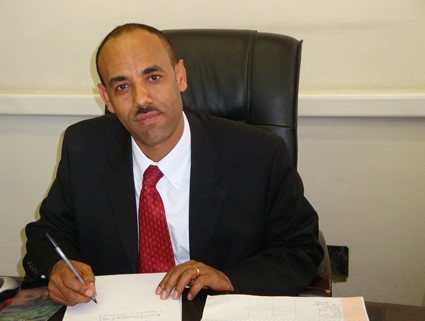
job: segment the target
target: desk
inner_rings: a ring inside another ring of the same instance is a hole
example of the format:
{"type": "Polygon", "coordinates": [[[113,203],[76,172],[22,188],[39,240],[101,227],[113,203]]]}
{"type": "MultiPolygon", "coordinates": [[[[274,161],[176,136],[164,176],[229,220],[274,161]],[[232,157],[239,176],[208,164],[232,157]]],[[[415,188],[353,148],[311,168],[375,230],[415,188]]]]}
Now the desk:
{"type": "Polygon", "coordinates": [[[368,314],[370,321],[425,321],[425,306],[412,306],[392,304],[370,302],[366,302],[366,306],[368,314]]]}
{"type": "MultiPolygon", "coordinates": [[[[369,302],[366,302],[366,306],[370,321],[425,321],[425,307],[390,304],[369,302]]],[[[183,295],[183,302],[182,321],[199,321],[202,315],[202,311],[205,303],[207,293],[202,293],[196,297],[194,301],[186,301],[186,295],[183,295]]],[[[65,307],[62,307],[59,311],[52,316],[48,321],[62,321],[63,316],[65,311],[65,307]]],[[[18,296],[22,297],[26,295],[27,291],[38,291],[45,296],[46,290],[45,286],[37,289],[27,290],[20,290],[18,296]]]]}

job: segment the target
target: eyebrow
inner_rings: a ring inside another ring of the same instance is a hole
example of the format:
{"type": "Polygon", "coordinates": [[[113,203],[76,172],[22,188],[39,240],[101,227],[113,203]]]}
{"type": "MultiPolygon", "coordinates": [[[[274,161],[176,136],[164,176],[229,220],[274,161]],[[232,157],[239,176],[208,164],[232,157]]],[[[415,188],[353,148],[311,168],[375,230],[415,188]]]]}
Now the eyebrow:
{"type": "MultiPolygon", "coordinates": [[[[164,69],[157,65],[153,65],[144,69],[141,74],[143,75],[147,75],[158,71],[164,71],[162,70],[164,69]]],[[[127,80],[127,77],[125,76],[118,76],[111,78],[109,82],[109,85],[112,87],[114,83],[121,82],[127,80]]]]}
{"type": "Polygon", "coordinates": [[[143,70],[142,74],[146,75],[151,73],[159,71],[163,71],[163,67],[162,69],[161,67],[157,65],[153,65],[153,66],[148,67],[143,70]]]}
{"type": "Polygon", "coordinates": [[[113,87],[113,84],[119,82],[121,82],[127,79],[127,77],[123,76],[118,76],[111,78],[109,82],[109,86],[112,87],[113,87]]]}

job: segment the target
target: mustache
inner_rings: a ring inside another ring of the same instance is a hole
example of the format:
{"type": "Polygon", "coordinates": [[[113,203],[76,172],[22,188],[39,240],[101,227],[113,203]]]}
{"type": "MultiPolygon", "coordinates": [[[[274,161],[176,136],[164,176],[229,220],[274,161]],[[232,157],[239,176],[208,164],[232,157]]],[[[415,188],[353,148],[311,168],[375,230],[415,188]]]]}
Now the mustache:
{"type": "Polygon", "coordinates": [[[144,114],[154,111],[159,112],[161,111],[157,108],[153,106],[139,106],[136,112],[136,115],[144,114]]]}

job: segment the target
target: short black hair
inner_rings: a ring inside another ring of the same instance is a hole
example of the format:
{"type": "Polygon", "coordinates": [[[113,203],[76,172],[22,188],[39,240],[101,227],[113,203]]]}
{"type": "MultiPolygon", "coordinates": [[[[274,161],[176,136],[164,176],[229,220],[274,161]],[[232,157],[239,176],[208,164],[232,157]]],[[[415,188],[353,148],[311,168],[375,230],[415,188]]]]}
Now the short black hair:
{"type": "Polygon", "coordinates": [[[97,73],[103,85],[104,81],[101,76],[99,66],[99,57],[102,50],[104,46],[108,41],[110,39],[118,36],[126,32],[130,32],[136,30],[141,30],[146,31],[155,35],[161,40],[165,47],[168,53],[172,66],[176,65],[176,59],[173,47],[171,43],[164,33],[157,29],[151,26],[143,24],[137,23],[130,23],[118,26],[111,31],[103,40],[99,46],[97,50],[96,57],[96,67],[97,73]]]}

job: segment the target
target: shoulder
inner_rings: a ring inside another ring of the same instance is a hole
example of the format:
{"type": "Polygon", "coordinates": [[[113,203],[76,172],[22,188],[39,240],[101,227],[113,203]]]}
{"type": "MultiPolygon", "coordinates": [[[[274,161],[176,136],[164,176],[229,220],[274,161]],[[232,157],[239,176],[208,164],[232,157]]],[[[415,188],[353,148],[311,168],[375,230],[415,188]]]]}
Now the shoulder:
{"type": "Polygon", "coordinates": [[[185,109],[185,113],[188,118],[191,128],[194,127],[194,130],[204,130],[212,133],[216,135],[226,135],[246,137],[248,134],[248,137],[256,137],[264,139],[269,139],[274,140],[279,139],[279,137],[265,130],[258,127],[259,126],[250,125],[240,121],[236,121],[220,117],[210,115],[208,113],[185,109]]]}
{"type": "Polygon", "coordinates": [[[272,161],[277,158],[281,164],[291,166],[292,160],[283,138],[258,127],[253,125],[249,125],[242,122],[234,121],[218,117],[212,116],[206,113],[189,110],[185,110],[190,126],[192,141],[192,152],[197,154],[200,149],[204,155],[210,155],[212,151],[223,161],[229,163],[236,163],[242,160],[245,162],[267,163],[272,161]]]}
{"type": "Polygon", "coordinates": [[[257,126],[247,124],[243,122],[235,121],[219,117],[213,116],[207,113],[185,109],[185,113],[188,119],[193,135],[206,135],[213,141],[220,144],[225,142],[228,145],[238,145],[242,144],[259,145],[263,146],[265,149],[267,145],[285,144],[283,140],[280,136],[273,134],[268,131],[257,126]]]}
{"type": "Polygon", "coordinates": [[[121,149],[123,145],[127,145],[130,141],[130,136],[128,132],[119,121],[115,114],[108,114],[103,116],[93,118],[81,121],[70,126],[65,131],[63,145],[69,147],[72,151],[81,153],[86,152],[92,154],[97,152],[117,149],[121,149]]]}
{"type": "Polygon", "coordinates": [[[102,133],[105,134],[109,132],[117,132],[125,130],[114,113],[105,115],[89,119],[78,122],[68,127],[65,132],[67,134],[75,134],[79,133],[90,134],[102,133]]]}

